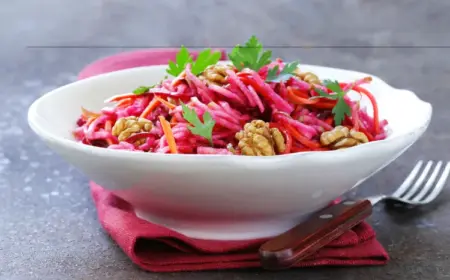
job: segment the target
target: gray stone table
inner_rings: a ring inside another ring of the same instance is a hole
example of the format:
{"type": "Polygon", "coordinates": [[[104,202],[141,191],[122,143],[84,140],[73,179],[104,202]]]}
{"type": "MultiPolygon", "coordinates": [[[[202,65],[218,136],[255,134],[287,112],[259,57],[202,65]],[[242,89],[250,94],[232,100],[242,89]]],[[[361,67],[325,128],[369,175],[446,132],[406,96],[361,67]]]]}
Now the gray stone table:
{"type": "Polygon", "coordinates": [[[26,122],[26,111],[32,101],[49,90],[75,80],[77,72],[86,64],[97,58],[122,51],[128,47],[195,46],[228,46],[245,41],[251,34],[255,34],[278,55],[286,59],[299,59],[304,63],[326,65],[363,71],[375,74],[397,87],[412,89],[435,106],[433,120],[425,136],[394,163],[361,186],[356,195],[372,194],[393,189],[418,159],[449,160],[450,55],[450,1],[442,0],[415,1],[411,0],[310,0],[215,0],[127,0],[18,0],[3,2],[0,11],[0,194],[0,279],[10,280],[27,279],[162,279],[410,279],[450,279],[450,203],[450,191],[445,191],[437,202],[426,208],[405,213],[389,212],[378,206],[369,221],[374,226],[381,242],[389,252],[392,260],[384,267],[299,269],[276,273],[255,270],[157,274],[143,272],[133,265],[101,229],[88,190],[87,179],[49,150],[29,129],[26,122]]]}

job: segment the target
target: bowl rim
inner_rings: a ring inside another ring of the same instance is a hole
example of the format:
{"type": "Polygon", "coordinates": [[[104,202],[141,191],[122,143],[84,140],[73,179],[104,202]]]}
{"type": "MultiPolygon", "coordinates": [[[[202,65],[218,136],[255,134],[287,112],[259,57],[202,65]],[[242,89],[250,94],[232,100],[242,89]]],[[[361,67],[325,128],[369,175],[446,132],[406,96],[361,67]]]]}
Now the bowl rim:
{"type": "MultiPolygon", "coordinates": [[[[100,156],[104,156],[122,158],[149,159],[161,158],[166,159],[215,159],[219,158],[228,159],[234,159],[239,158],[240,161],[253,161],[256,159],[259,161],[277,161],[281,159],[295,158],[313,155],[334,155],[367,149],[376,147],[409,135],[413,135],[417,133],[423,133],[430,123],[432,114],[432,105],[418,97],[414,92],[404,89],[395,88],[388,84],[380,78],[374,75],[362,72],[332,67],[308,64],[302,64],[301,67],[312,67],[318,69],[326,69],[332,71],[346,72],[350,74],[365,75],[370,76],[379,83],[393,91],[402,91],[417,103],[421,103],[428,110],[426,117],[421,125],[410,131],[406,131],[397,135],[381,140],[371,142],[353,147],[349,149],[322,151],[309,151],[265,157],[247,157],[239,155],[198,154],[182,154],[148,153],[124,150],[108,149],[83,144],[70,139],[58,136],[44,129],[39,123],[38,105],[67,88],[77,84],[90,83],[93,81],[107,80],[115,76],[119,76],[126,72],[129,74],[151,68],[164,68],[168,65],[157,65],[143,66],[120,70],[101,74],[70,83],[54,89],[37,98],[29,107],[27,116],[29,125],[34,132],[40,137],[46,141],[52,142],[83,153],[95,154],[100,156]]],[[[225,63],[228,61],[222,61],[219,63],[225,63]]]]}

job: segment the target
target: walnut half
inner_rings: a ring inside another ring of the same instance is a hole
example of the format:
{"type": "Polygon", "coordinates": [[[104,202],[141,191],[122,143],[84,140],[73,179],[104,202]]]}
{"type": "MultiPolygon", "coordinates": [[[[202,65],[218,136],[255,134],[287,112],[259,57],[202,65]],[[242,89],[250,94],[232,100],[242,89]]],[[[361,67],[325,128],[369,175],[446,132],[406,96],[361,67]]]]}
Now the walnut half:
{"type": "Polygon", "coordinates": [[[367,143],[369,141],[367,137],[364,133],[353,130],[349,130],[346,126],[336,126],[333,130],[322,133],[320,137],[320,142],[322,146],[329,147],[333,149],[340,149],[352,147],[363,143],[367,143]]]}
{"type": "Polygon", "coordinates": [[[231,65],[227,65],[217,64],[218,65],[213,65],[206,68],[204,72],[199,76],[200,79],[204,81],[208,84],[214,84],[220,86],[225,85],[227,82],[227,76],[226,71],[231,69],[232,71],[235,67],[231,65]]]}
{"type": "Polygon", "coordinates": [[[317,75],[311,72],[301,72],[300,69],[296,69],[294,72],[294,73],[298,78],[307,83],[311,85],[320,85],[321,83],[321,82],[317,75]]]}
{"type": "MultiPolygon", "coordinates": [[[[116,122],[112,129],[112,134],[117,137],[119,141],[124,141],[129,137],[137,133],[144,132],[148,132],[152,129],[153,125],[151,121],[147,119],[133,116],[119,118],[116,122]]],[[[144,143],[146,139],[139,139],[133,144],[140,145],[144,143]]]]}
{"type": "Polygon", "coordinates": [[[253,156],[272,156],[282,152],[286,149],[285,140],[281,132],[276,128],[269,128],[269,124],[261,120],[254,120],[249,123],[245,123],[244,129],[237,133],[235,137],[239,141],[238,146],[241,151],[242,155],[253,156]]]}

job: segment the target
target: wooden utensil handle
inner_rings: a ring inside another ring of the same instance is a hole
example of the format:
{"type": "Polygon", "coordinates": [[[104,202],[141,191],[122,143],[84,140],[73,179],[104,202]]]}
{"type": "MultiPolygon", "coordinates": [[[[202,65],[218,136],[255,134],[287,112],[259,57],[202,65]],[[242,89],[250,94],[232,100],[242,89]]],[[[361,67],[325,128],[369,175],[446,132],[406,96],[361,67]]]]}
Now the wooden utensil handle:
{"type": "Polygon", "coordinates": [[[262,266],[267,269],[284,269],[289,267],[311,255],[362,221],[372,213],[372,206],[369,200],[347,200],[329,207],[314,214],[305,222],[300,224],[288,231],[268,241],[261,246],[259,252],[262,266]]]}

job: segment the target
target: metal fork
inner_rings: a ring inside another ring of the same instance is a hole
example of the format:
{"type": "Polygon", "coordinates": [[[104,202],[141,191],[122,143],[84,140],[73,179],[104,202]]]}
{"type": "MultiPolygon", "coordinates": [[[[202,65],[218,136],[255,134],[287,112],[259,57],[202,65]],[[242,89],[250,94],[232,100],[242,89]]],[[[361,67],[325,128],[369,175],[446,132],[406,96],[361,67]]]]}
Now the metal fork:
{"type": "Polygon", "coordinates": [[[298,225],[292,229],[270,240],[262,245],[259,250],[262,266],[267,269],[281,269],[288,268],[300,261],[306,258],[341,235],[361,222],[371,214],[373,206],[377,203],[384,200],[390,200],[396,202],[400,202],[409,205],[419,206],[427,204],[433,201],[441,193],[450,174],[450,161],[446,162],[445,166],[442,172],[443,161],[438,161],[433,170],[434,161],[428,161],[420,174],[424,162],[419,160],[410,173],[401,185],[390,195],[381,194],[360,200],[346,200],[322,210],[314,214],[305,222],[298,225]],[[415,180],[418,174],[421,175],[415,180]],[[440,173],[440,178],[436,181],[440,173]],[[428,175],[432,169],[431,175],[428,175]]]}
{"type": "Polygon", "coordinates": [[[429,203],[436,199],[443,189],[450,173],[450,162],[447,162],[443,171],[442,172],[440,177],[436,184],[434,184],[441,170],[444,161],[439,161],[434,168],[433,172],[428,177],[433,165],[433,161],[428,161],[422,172],[413,185],[414,180],[423,166],[423,161],[418,161],[417,163],[403,183],[390,195],[378,195],[366,198],[373,205],[383,200],[391,200],[400,202],[411,205],[424,205],[429,203]],[[427,180],[424,186],[423,185],[426,179],[427,180]]]}

